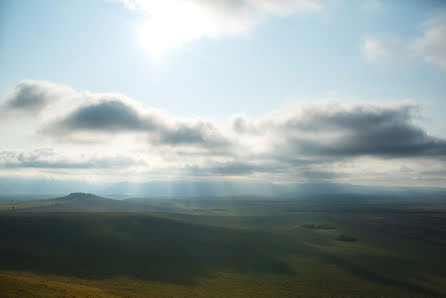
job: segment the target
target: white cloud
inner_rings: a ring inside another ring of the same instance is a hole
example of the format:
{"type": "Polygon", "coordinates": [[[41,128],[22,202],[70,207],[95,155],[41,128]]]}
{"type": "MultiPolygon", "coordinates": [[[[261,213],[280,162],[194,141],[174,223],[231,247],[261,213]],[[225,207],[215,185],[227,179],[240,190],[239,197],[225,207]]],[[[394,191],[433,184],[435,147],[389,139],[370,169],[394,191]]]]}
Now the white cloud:
{"type": "Polygon", "coordinates": [[[446,70],[446,12],[442,12],[442,13],[435,17],[429,20],[422,25],[424,31],[422,36],[417,38],[413,43],[412,46],[415,53],[423,58],[426,62],[435,64],[446,70]]]}
{"type": "Polygon", "coordinates": [[[221,0],[217,1],[207,0],[121,0],[126,8],[142,13],[148,18],[141,28],[141,40],[151,55],[158,56],[174,48],[178,48],[187,43],[204,38],[217,38],[221,36],[246,32],[265,18],[270,15],[284,16],[301,11],[320,11],[323,7],[321,1],[317,0],[221,0]]]}
{"type": "Polygon", "coordinates": [[[394,49],[393,49],[383,42],[373,37],[368,37],[364,42],[361,48],[362,53],[364,54],[368,61],[375,62],[380,62],[388,59],[394,55],[394,49]]]}
{"type": "Polygon", "coordinates": [[[412,38],[405,42],[395,39],[386,39],[374,37],[370,37],[366,39],[361,46],[361,51],[367,60],[374,63],[389,65],[394,65],[395,63],[406,62],[417,58],[421,58],[426,62],[436,65],[446,71],[446,12],[441,12],[434,17],[428,20],[421,25],[422,31],[421,35],[412,38]]]}

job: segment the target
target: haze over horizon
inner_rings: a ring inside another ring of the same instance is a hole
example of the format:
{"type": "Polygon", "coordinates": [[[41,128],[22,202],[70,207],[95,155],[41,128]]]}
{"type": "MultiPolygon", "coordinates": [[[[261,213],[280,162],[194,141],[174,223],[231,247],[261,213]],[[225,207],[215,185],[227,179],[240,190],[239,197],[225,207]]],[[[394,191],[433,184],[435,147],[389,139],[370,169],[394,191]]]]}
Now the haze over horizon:
{"type": "Polygon", "coordinates": [[[0,6],[0,183],[3,189],[55,182],[81,188],[86,185],[116,185],[121,182],[140,183],[161,181],[165,184],[218,182],[234,186],[241,183],[282,185],[305,183],[329,183],[380,186],[444,187],[446,183],[446,83],[446,5],[440,1],[348,1],[290,0],[180,1],[122,0],[66,1],[45,0],[41,1],[1,1],[0,6]]]}

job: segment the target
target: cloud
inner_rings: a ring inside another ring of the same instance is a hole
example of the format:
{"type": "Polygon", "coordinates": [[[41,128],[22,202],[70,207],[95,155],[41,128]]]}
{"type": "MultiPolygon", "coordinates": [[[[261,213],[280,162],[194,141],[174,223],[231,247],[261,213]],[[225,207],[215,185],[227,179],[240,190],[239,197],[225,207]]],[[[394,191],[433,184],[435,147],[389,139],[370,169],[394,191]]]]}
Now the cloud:
{"type": "Polygon", "coordinates": [[[413,42],[412,47],[414,51],[417,55],[422,57],[426,62],[438,65],[444,70],[446,70],[446,12],[444,11],[438,15],[425,22],[422,26],[424,30],[423,35],[419,37],[413,42]]]}
{"type": "Polygon", "coordinates": [[[421,58],[426,62],[439,66],[442,70],[446,70],[446,37],[446,12],[442,11],[435,16],[421,24],[422,34],[412,38],[405,42],[395,39],[388,39],[386,40],[375,37],[370,37],[366,38],[361,46],[361,51],[367,60],[371,62],[383,64],[393,64],[397,61],[408,61],[417,58],[421,58]]]}
{"type": "MultiPolygon", "coordinates": [[[[212,123],[198,120],[178,120],[168,116],[160,112],[141,110],[135,108],[120,100],[114,99],[112,100],[104,100],[97,103],[88,104],[84,105],[68,114],[63,118],[51,123],[41,131],[42,133],[54,137],[70,138],[78,133],[90,134],[125,133],[141,133],[147,135],[150,143],[154,145],[168,145],[172,146],[191,145],[196,145],[204,148],[227,145],[227,142],[217,129],[212,123]]],[[[76,140],[75,136],[72,140],[76,140]]]]}
{"type": "Polygon", "coordinates": [[[378,62],[389,59],[395,55],[396,50],[383,42],[374,37],[368,37],[364,42],[361,48],[362,53],[366,57],[368,61],[374,62],[378,62]]]}
{"type": "MultiPolygon", "coordinates": [[[[40,103],[39,110],[49,109],[48,97],[55,101],[49,94],[58,94],[57,100],[64,101],[74,100],[75,104],[67,104],[61,109],[55,111],[53,116],[46,112],[46,120],[38,130],[42,134],[56,139],[67,140],[75,142],[88,142],[95,140],[102,142],[104,135],[112,136],[117,134],[136,133],[147,136],[148,142],[156,146],[198,146],[205,148],[226,147],[228,142],[215,125],[211,121],[175,118],[160,110],[144,108],[135,101],[119,94],[108,94],[78,93],[74,91],[65,98],[66,93],[58,92],[52,92],[57,85],[46,82],[33,81],[33,88],[40,92],[27,93],[27,102],[40,103]]],[[[7,97],[6,107],[11,102],[21,102],[22,92],[10,92],[7,97]]],[[[13,90],[20,89],[23,83],[19,83],[13,90]]],[[[21,112],[28,112],[27,108],[21,108],[21,112]]]]}
{"type": "Polygon", "coordinates": [[[111,132],[128,131],[147,131],[152,130],[158,125],[155,120],[149,116],[143,117],[136,108],[127,103],[126,100],[117,96],[110,96],[106,95],[96,102],[89,102],[71,112],[63,118],[53,123],[47,128],[47,132],[52,134],[63,133],[69,133],[73,131],[107,131],[111,132]]]}
{"type": "Polygon", "coordinates": [[[325,171],[305,170],[301,172],[302,176],[311,181],[320,181],[331,180],[335,178],[344,177],[348,176],[347,175],[334,172],[325,171]]]}
{"type": "Polygon", "coordinates": [[[139,12],[148,18],[141,28],[141,40],[152,55],[158,56],[169,50],[180,47],[184,44],[203,38],[217,38],[221,36],[241,33],[247,31],[263,20],[267,16],[274,15],[283,16],[302,11],[319,11],[323,9],[322,1],[316,0],[226,0],[220,1],[198,0],[167,0],[163,1],[151,0],[121,0],[125,7],[133,11],[139,12]]]}
{"type": "Polygon", "coordinates": [[[104,142],[104,136],[112,139],[114,135],[133,134],[137,133],[146,136],[147,142],[155,146],[198,146],[204,148],[227,147],[229,143],[220,131],[212,122],[199,119],[189,119],[175,118],[160,110],[142,107],[139,103],[123,95],[118,94],[96,93],[87,92],[79,93],[70,88],[49,82],[28,80],[20,82],[7,93],[3,102],[0,106],[7,115],[13,113],[17,116],[38,112],[44,116],[38,121],[36,131],[41,135],[65,141],[86,143],[95,141],[104,142]]]}
{"type": "Polygon", "coordinates": [[[206,176],[210,175],[227,176],[237,176],[250,175],[256,173],[273,173],[283,169],[278,165],[269,163],[258,164],[250,162],[234,161],[230,161],[228,162],[219,162],[204,166],[200,167],[194,166],[187,168],[188,172],[192,173],[195,175],[202,175],[206,176]]]}
{"type": "Polygon", "coordinates": [[[96,157],[74,159],[51,150],[44,149],[29,151],[0,151],[0,168],[10,168],[14,169],[21,168],[50,169],[99,169],[118,168],[120,169],[141,164],[144,162],[132,159],[128,157],[118,156],[96,158],[96,157]]]}
{"type": "Polygon", "coordinates": [[[60,98],[72,96],[74,92],[70,87],[62,86],[49,82],[29,80],[25,80],[20,82],[7,93],[5,101],[0,107],[6,112],[27,112],[34,113],[39,112],[49,104],[59,101],[60,98]]]}
{"type": "Polygon", "coordinates": [[[256,126],[254,130],[258,133],[269,131],[273,137],[274,151],[280,150],[282,156],[300,156],[306,158],[314,156],[320,156],[325,159],[329,158],[365,156],[376,156],[390,158],[428,156],[446,157],[446,141],[429,135],[424,130],[413,123],[414,114],[417,109],[416,106],[405,104],[392,107],[367,105],[345,105],[335,102],[326,102],[322,104],[302,106],[293,114],[286,115],[280,114],[271,116],[257,123],[249,123],[245,120],[238,119],[236,123],[244,123],[243,127],[256,126]]]}
{"type": "Polygon", "coordinates": [[[230,121],[230,125],[231,127],[236,133],[241,134],[253,133],[252,134],[258,133],[257,127],[256,126],[252,121],[248,121],[243,115],[234,115],[230,121]]]}
{"type": "MultiPolygon", "coordinates": [[[[419,173],[418,167],[427,162],[442,164],[446,157],[446,140],[431,135],[416,122],[419,109],[415,104],[399,103],[390,105],[359,103],[355,104],[333,101],[299,102],[256,119],[250,119],[242,115],[234,115],[226,125],[219,125],[210,120],[175,117],[167,112],[143,106],[134,100],[123,95],[72,91],[58,95],[56,99],[46,100],[51,90],[57,89],[58,85],[46,82],[33,81],[33,85],[39,92],[30,93],[26,100],[43,103],[39,109],[42,116],[31,123],[34,131],[20,131],[22,122],[18,123],[8,118],[0,123],[15,131],[27,143],[26,150],[18,151],[10,144],[2,144],[7,150],[0,151],[0,174],[10,171],[42,171],[70,169],[73,175],[84,169],[95,169],[95,178],[118,179],[106,169],[113,168],[117,174],[124,169],[131,169],[130,174],[136,177],[200,177],[240,177],[291,182],[300,181],[336,181],[370,176],[364,175],[365,167],[382,167],[378,174],[382,176],[390,167],[399,175],[408,175],[401,171],[401,161],[415,170],[410,175],[419,173]],[[46,151],[37,148],[44,146],[54,149],[46,151]],[[61,103],[56,110],[52,100],[61,103]]],[[[14,94],[20,97],[21,92],[9,93],[1,105],[16,101],[14,94]]],[[[14,110],[18,114],[29,115],[29,109],[14,110]]],[[[21,83],[11,90],[20,89],[21,83]]]]}
{"type": "Polygon", "coordinates": [[[169,145],[196,144],[206,147],[221,147],[225,148],[229,145],[229,141],[220,133],[216,126],[210,122],[202,121],[194,121],[196,122],[184,123],[179,123],[171,127],[161,127],[159,132],[158,139],[160,143],[169,145]]]}
{"type": "MultiPolygon", "coordinates": [[[[426,156],[446,156],[446,144],[444,140],[429,135],[421,128],[414,124],[413,119],[418,107],[410,104],[403,104],[392,106],[383,106],[362,104],[348,105],[337,102],[322,102],[315,104],[301,104],[289,109],[285,112],[277,112],[253,121],[241,116],[232,117],[230,126],[232,134],[226,132],[211,121],[173,117],[167,113],[159,110],[143,107],[135,101],[122,95],[112,94],[76,93],[72,92],[68,95],[80,105],[66,105],[66,111],[59,111],[58,115],[41,123],[38,132],[56,139],[64,140],[81,136],[95,137],[134,134],[144,135],[152,146],[168,146],[172,147],[193,146],[202,149],[236,147],[249,155],[256,151],[249,148],[258,145],[257,156],[263,149],[263,154],[280,153],[278,155],[298,157],[301,161],[317,155],[329,157],[334,156],[343,156],[350,157],[368,155],[385,157],[426,156]],[[237,143],[247,141],[244,146],[237,143]]],[[[57,85],[46,82],[33,81],[32,88],[40,91],[27,93],[26,101],[36,103],[46,103],[52,91],[57,89],[57,85]]],[[[9,92],[6,99],[6,105],[12,102],[21,102],[22,92],[9,92]]],[[[19,83],[13,90],[21,90],[23,83],[19,83]]],[[[46,104],[42,104],[41,110],[45,111],[46,104]]]]}

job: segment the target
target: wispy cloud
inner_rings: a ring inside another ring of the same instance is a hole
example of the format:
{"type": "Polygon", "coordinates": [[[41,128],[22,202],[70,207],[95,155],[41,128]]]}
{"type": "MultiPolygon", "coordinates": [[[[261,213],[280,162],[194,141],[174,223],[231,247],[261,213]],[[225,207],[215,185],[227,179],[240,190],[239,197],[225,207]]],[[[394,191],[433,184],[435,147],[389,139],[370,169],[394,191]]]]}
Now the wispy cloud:
{"type": "Polygon", "coordinates": [[[417,55],[423,58],[426,62],[438,65],[444,70],[446,70],[446,11],[442,11],[441,13],[422,24],[423,32],[422,36],[415,39],[412,44],[412,48],[417,55]]]}
{"type": "Polygon", "coordinates": [[[377,62],[379,63],[388,61],[395,57],[398,53],[398,47],[395,43],[385,42],[374,37],[367,37],[364,41],[361,47],[361,51],[368,61],[373,62],[377,62]]]}
{"type": "Polygon", "coordinates": [[[387,38],[369,37],[365,39],[361,46],[361,51],[368,61],[381,64],[391,65],[398,61],[408,61],[416,59],[421,59],[426,62],[438,66],[441,70],[446,70],[446,37],[446,11],[441,11],[431,18],[419,25],[422,33],[406,41],[400,40],[396,38],[392,39],[387,38]]]}

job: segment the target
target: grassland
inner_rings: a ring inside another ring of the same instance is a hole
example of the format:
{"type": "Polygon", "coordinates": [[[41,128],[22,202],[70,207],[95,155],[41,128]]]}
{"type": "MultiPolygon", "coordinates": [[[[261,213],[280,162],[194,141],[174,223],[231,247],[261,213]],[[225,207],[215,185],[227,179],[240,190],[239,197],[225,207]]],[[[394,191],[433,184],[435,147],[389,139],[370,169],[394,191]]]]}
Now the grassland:
{"type": "MultiPolygon", "coordinates": [[[[34,202],[31,207],[17,207],[16,211],[4,210],[0,215],[1,244],[0,279],[0,296],[79,296],[226,297],[289,297],[304,296],[375,297],[379,296],[402,297],[424,297],[446,296],[446,282],[444,234],[446,223],[440,202],[436,208],[409,208],[398,205],[359,202],[347,204],[342,201],[292,200],[286,201],[225,198],[209,200],[130,200],[126,203],[141,207],[142,212],[85,212],[89,203],[96,206],[97,202],[82,201],[73,206],[72,212],[59,212],[59,205],[34,202]],[[356,239],[356,241],[337,241],[339,235],[356,239]],[[395,222],[390,220],[396,216],[401,220],[395,222]]],[[[61,202],[65,209],[70,203],[61,202]]]]}

